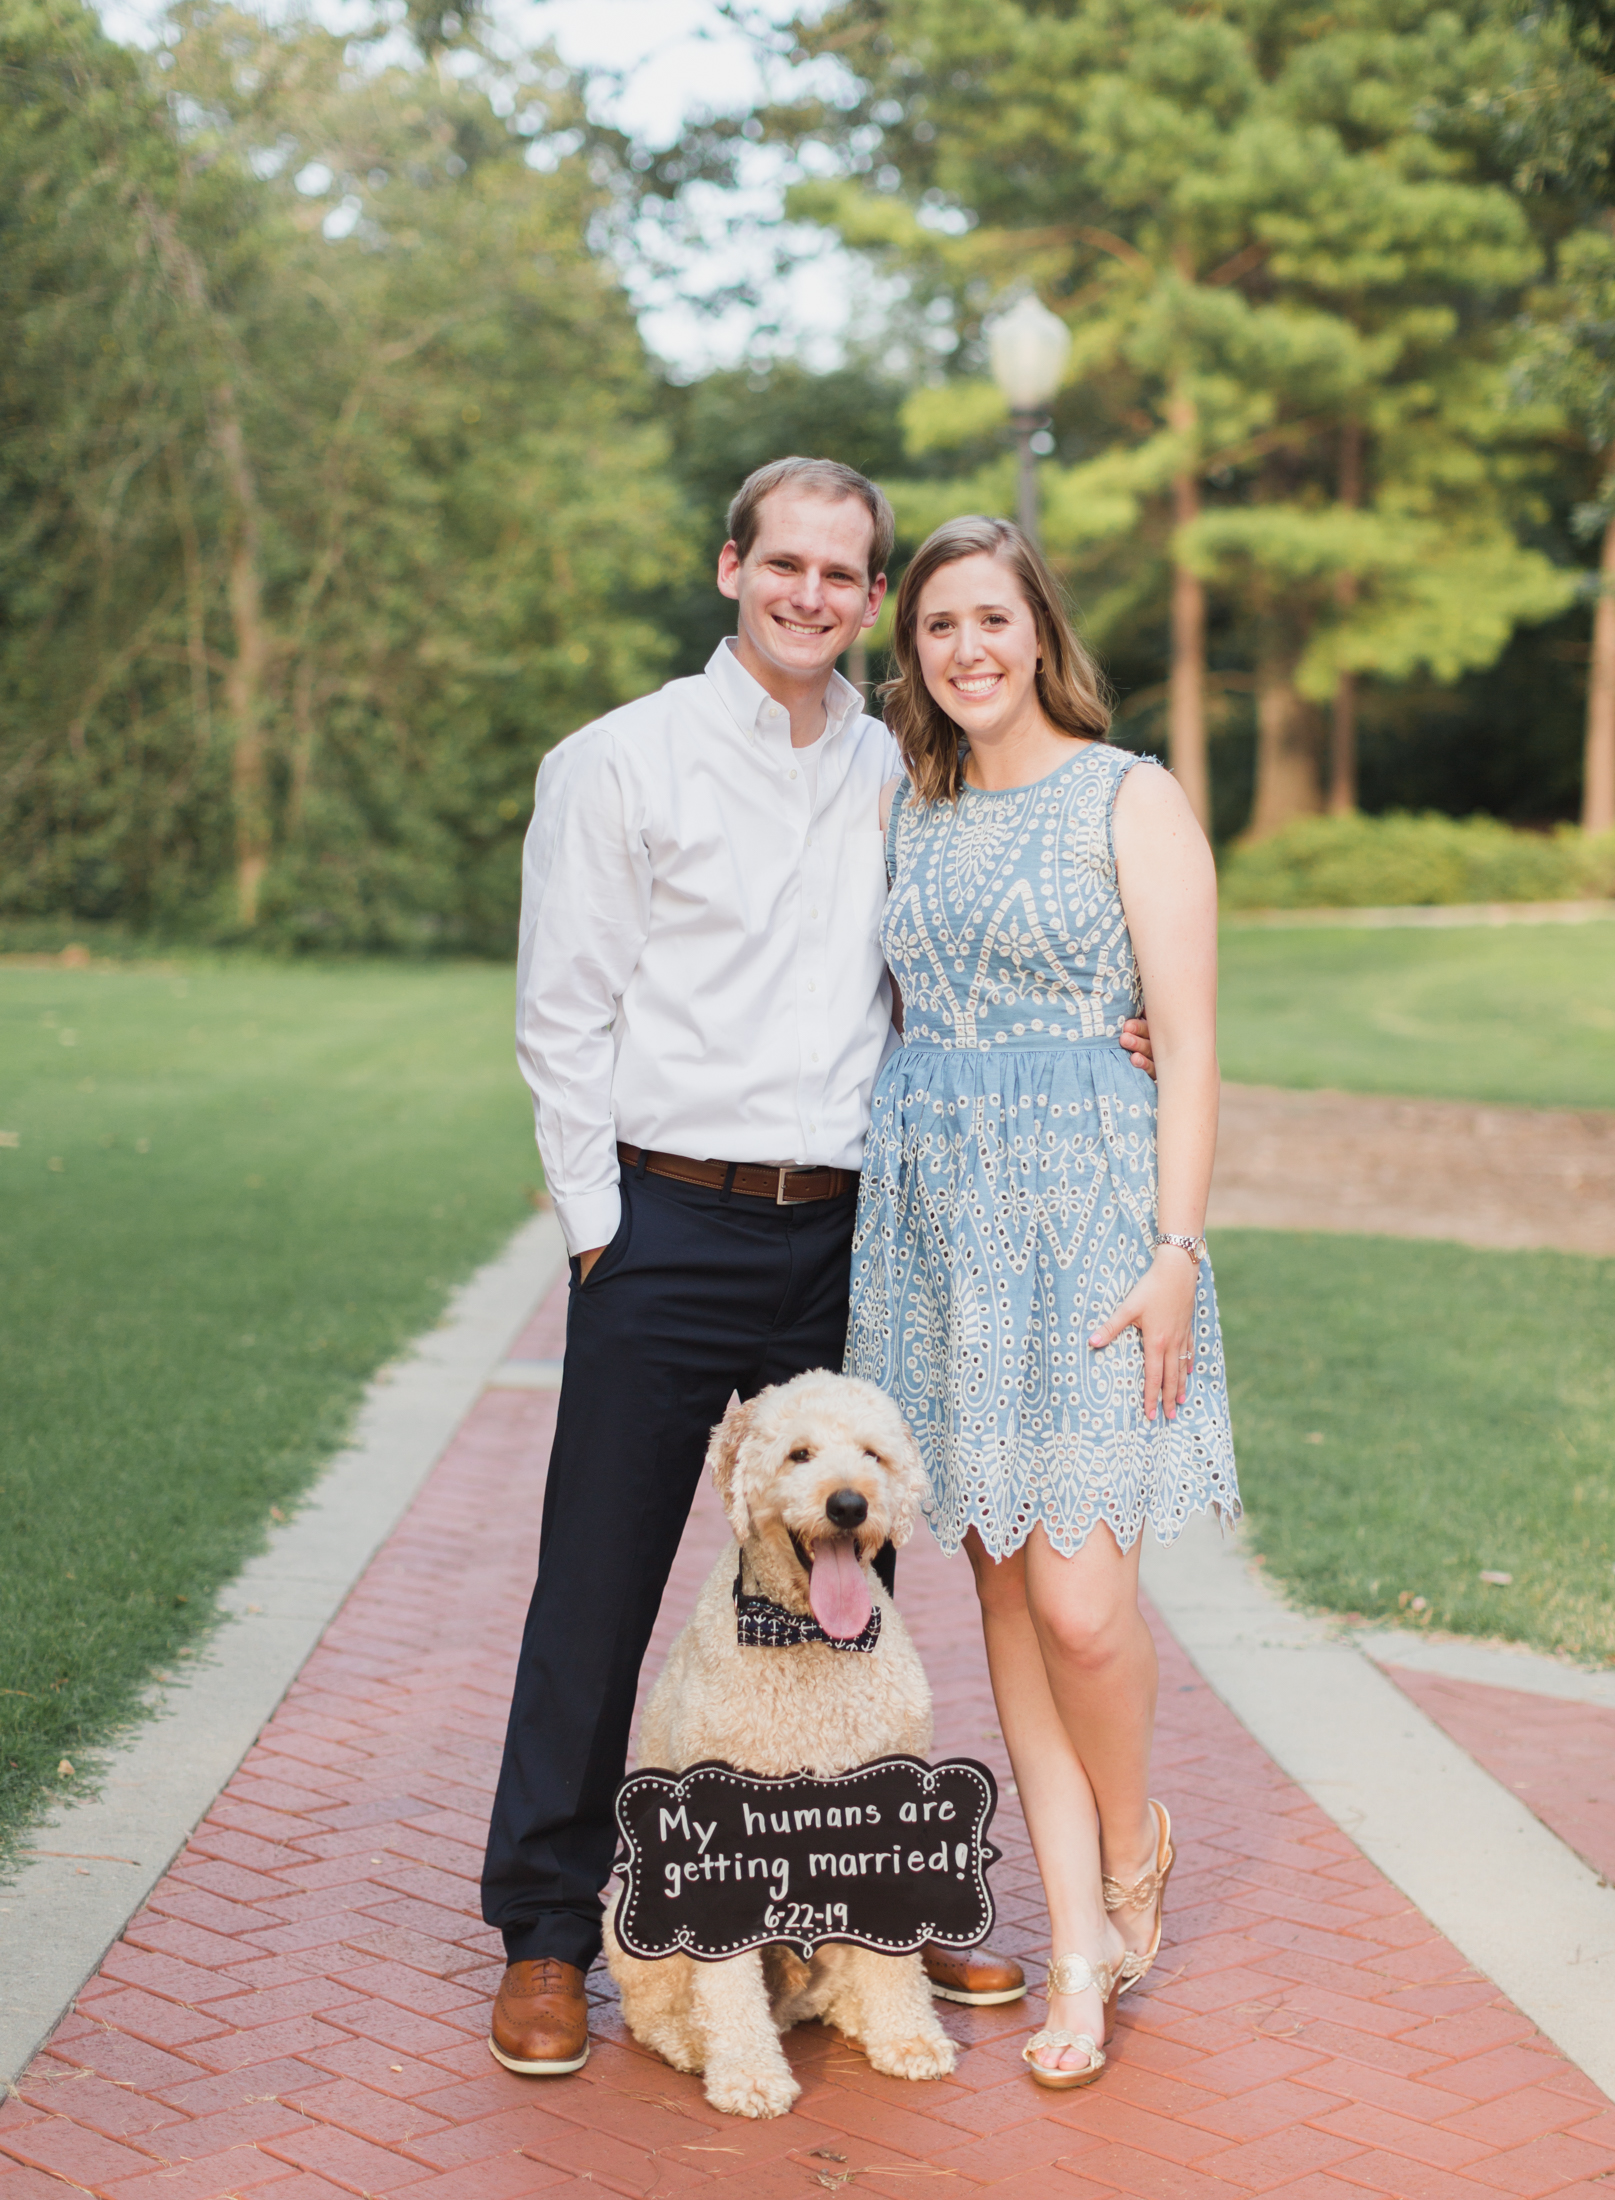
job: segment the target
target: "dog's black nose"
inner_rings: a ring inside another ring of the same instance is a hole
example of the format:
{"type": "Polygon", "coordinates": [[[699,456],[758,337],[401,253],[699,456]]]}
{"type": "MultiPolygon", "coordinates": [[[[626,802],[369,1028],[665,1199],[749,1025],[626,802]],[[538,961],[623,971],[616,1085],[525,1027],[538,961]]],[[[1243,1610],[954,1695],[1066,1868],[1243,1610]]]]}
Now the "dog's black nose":
{"type": "Polygon", "coordinates": [[[868,1515],[868,1500],[859,1492],[849,1487],[832,1492],[826,1503],[826,1514],[831,1523],[839,1529],[850,1530],[862,1524],[868,1515]]]}

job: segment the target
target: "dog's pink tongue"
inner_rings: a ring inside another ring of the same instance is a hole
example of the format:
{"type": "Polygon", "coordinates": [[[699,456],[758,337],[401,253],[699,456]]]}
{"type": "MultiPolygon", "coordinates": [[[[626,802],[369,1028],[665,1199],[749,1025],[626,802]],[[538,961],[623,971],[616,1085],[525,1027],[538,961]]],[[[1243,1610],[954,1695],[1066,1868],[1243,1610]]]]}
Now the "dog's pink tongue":
{"type": "Polygon", "coordinates": [[[870,1620],[872,1607],[867,1582],[858,1563],[855,1538],[846,1536],[820,1543],[814,1551],[808,1596],[813,1614],[826,1635],[835,1640],[852,1640],[861,1634],[870,1620]]]}

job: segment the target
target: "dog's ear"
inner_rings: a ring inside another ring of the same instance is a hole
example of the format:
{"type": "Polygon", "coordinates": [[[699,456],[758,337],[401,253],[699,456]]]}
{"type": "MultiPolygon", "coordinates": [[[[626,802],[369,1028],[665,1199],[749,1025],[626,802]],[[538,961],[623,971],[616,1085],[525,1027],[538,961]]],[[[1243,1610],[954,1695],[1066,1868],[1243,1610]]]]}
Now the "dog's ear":
{"type": "Polygon", "coordinates": [[[743,1477],[740,1472],[740,1454],[751,1428],[753,1402],[735,1398],[712,1433],[705,1461],[737,1543],[743,1543],[749,1530],[750,1520],[743,1477]]]}
{"type": "Polygon", "coordinates": [[[895,1546],[905,1543],[914,1531],[919,1507],[927,1488],[927,1480],[918,1446],[906,1420],[894,1412],[901,1433],[890,1448],[891,1461],[901,1492],[900,1503],[891,1524],[890,1539],[895,1546]]]}

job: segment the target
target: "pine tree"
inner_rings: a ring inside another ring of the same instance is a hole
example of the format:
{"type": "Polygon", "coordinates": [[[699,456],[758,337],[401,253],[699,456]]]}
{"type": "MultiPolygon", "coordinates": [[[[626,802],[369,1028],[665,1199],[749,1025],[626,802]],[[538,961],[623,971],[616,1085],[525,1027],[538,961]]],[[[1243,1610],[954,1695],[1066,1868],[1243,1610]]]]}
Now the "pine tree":
{"type": "Polygon", "coordinates": [[[1552,404],[1597,471],[1595,490],[1574,515],[1582,535],[1601,537],[1590,648],[1583,772],[1582,825],[1591,834],[1615,828],[1615,31],[1605,10],[1590,4],[1532,11],[1521,31],[1526,60],[1494,104],[1498,136],[1549,239],[1554,258],[1553,278],[1532,296],[1516,365],[1515,396],[1522,405],[1552,404]]]}
{"type": "MultiPolygon", "coordinates": [[[[968,326],[1009,283],[1031,281],[1072,323],[1089,458],[1050,474],[1043,525],[1070,573],[1099,578],[1101,619],[1148,605],[1171,631],[1171,758],[1204,808],[1206,590],[1236,619],[1257,689],[1257,833],[1324,804],[1322,704],[1333,701],[1342,746],[1334,799],[1348,803],[1351,683],[1364,672],[1395,680],[1425,667],[1445,678],[1493,660],[1517,620],[1545,617],[1564,603],[1569,583],[1517,540],[1513,522],[1527,509],[1533,423],[1501,411],[1502,325],[1538,254],[1517,199],[1488,173],[1482,134],[1466,104],[1499,74],[1509,35],[1480,5],[1434,14],[1410,0],[1364,0],[1324,14],[1297,1],[1202,8],[1151,0],[974,0],[854,0],[796,28],[803,56],[834,56],[855,75],[858,101],[799,112],[794,127],[840,150],[846,178],[801,192],[796,203],[934,286],[949,281],[968,326]]],[[[984,412],[979,390],[945,388],[928,399],[919,429],[933,443],[984,412]]],[[[999,478],[991,471],[959,485],[978,494],[999,478]]]]}

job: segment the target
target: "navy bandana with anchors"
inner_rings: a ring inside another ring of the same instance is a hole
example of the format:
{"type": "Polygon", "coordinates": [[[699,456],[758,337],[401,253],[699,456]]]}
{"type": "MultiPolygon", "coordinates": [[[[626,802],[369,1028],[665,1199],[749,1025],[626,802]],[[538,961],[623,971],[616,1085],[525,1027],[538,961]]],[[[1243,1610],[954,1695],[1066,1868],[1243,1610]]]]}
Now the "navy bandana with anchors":
{"type": "Polygon", "coordinates": [[[743,1590],[743,1557],[738,1567],[733,1591],[737,1614],[737,1640],[742,1647],[777,1648],[816,1644],[838,1651],[873,1652],[879,1639],[882,1615],[878,1605],[872,1605],[870,1621],[856,1638],[838,1640],[829,1636],[812,1615],[792,1612],[758,1593],[743,1590]]]}

